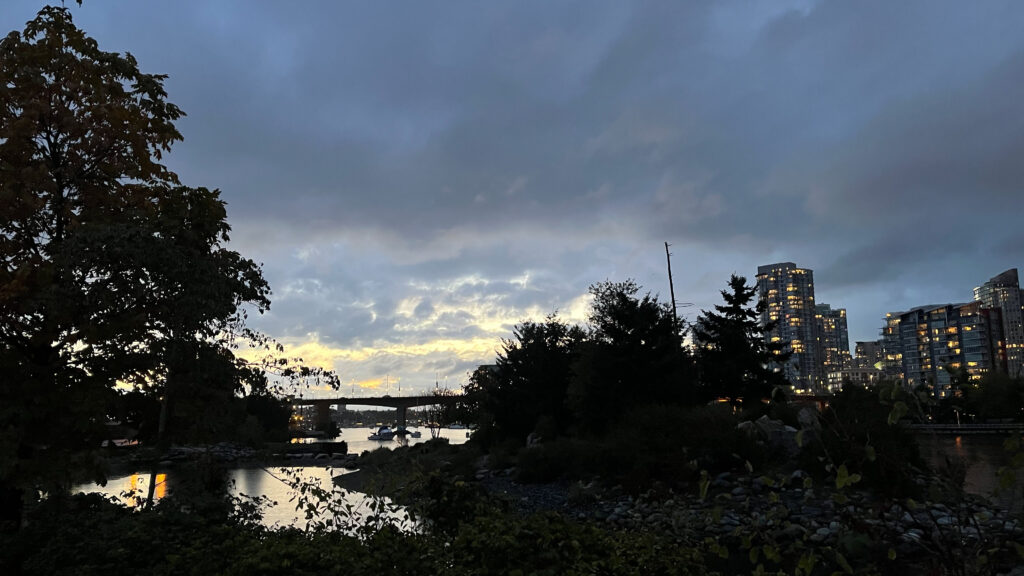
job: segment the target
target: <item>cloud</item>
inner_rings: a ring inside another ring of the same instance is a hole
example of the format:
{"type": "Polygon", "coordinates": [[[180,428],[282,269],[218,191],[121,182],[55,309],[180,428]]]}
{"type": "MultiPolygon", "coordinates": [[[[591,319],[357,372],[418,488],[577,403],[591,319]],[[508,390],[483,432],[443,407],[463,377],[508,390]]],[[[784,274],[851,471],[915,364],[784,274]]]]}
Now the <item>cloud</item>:
{"type": "MultiPolygon", "coordinates": [[[[1021,261],[1020,221],[1024,121],[1018,111],[1024,87],[1024,5],[1009,0],[984,3],[794,0],[789,2],[637,3],[614,2],[406,5],[316,3],[294,6],[188,3],[173,11],[154,4],[73,7],[76,20],[106,49],[133,52],[146,72],[168,73],[168,97],[190,114],[178,124],[185,138],[168,160],[186,183],[221,188],[233,227],[231,247],[261,263],[274,290],[272,309],[252,324],[339,369],[346,381],[374,383],[385,374],[422,387],[438,376],[459,379],[476,363],[488,363],[515,323],[557,311],[572,321],[583,321],[589,283],[630,278],[667,297],[664,242],[671,242],[676,293],[690,317],[714,304],[732,271],[752,278],[758,264],[790,260],[815,269],[820,299],[848,309],[852,340],[874,338],[884,312],[934,301],[969,298],[970,287],[1021,261]]],[[[16,0],[0,19],[7,28],[18,28],[39,8],[35,2],[16,0]]]]}

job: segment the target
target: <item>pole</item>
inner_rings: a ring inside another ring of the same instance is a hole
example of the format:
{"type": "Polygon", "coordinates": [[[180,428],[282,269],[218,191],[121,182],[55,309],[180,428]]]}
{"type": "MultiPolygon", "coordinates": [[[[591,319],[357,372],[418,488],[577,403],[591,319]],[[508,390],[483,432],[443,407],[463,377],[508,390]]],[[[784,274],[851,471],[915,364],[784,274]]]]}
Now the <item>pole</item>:
{"type": "Polygon", "coordinates": [[[674,294],[674,288],[671,267],[671,261],[669,249],[670,244],[666,241],[665,246],[667,264],[668,276],[670,287],[670,295],[672,307],[673,319],[678,330],[678,319],[676,307],[676,302],[674,294]]]}

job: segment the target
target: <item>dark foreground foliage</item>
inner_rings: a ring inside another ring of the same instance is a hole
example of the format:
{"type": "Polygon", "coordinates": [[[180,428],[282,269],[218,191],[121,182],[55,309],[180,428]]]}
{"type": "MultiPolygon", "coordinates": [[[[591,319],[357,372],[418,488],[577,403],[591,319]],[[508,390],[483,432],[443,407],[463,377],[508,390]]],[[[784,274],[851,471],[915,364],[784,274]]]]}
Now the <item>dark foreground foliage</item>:
{"type": "Polygon", "coordinates": [[[113,576],[120,574],[178,575],[343,574],[348,576],[393,574],[703,574],[696,550],[676,546],[653,535],[622,534],[572,522],[555,515],[538,515],[524,518],[482,511],[478,516],[465,518],[453,531],[430,534],[402,532],[390,524],[360,536],[325,531],[268,530],[246,522],[215,520],[163,505],[144,512],[133,512],[94,495],[74,497],[60,512],[45,508],[36,511],[28,528],[0,538],[0,572],[9,575],[65,574],[113,576]]]}

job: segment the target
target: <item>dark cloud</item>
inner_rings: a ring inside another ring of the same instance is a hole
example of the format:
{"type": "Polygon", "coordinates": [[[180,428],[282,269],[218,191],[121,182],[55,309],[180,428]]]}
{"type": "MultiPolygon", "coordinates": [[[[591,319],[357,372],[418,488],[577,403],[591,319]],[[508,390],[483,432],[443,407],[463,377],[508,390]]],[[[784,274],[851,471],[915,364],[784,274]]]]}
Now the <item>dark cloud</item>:
{"type": "MultiPolygon", "coordinates": [[[[758,264],[789,260],[815,269],[819,300],[848,308],[852,340],[873,338],[884,313],[932,301],[969,299],[971,287],[1022,261],[1020,221],[1024,120],[1017,104],[1024,99],[1024,5],[1011,1],[985,3],[794,0],[780,3],[543,2],[380,5],[323,2],[294,5],[229,2],[72,7],[77,21],[108,50],[132,51],[146,71],[168,74],[169,97],[190,115],[178,124],[185,137],[168,160],[187,183],[220,188],[229,204],[233,246],[262,263],[275,291],[272,311],[254,322],[275,336],[345,350],[377,351],[345,367],[363,378],[395,372],[456,378],[490,356],[425,345],[449,339],[498,341],[516,320],[557,311],[578,318],[589,283],[633,277],[655,293],[668,294],[662,242],[672,242],[677,298],[695,304],[683,314],[711,307],[732,271],[751,278],[758,264]]],[[[0,25],[19,29],[39,7],[24,0],[5,6],[0,25]]]]}

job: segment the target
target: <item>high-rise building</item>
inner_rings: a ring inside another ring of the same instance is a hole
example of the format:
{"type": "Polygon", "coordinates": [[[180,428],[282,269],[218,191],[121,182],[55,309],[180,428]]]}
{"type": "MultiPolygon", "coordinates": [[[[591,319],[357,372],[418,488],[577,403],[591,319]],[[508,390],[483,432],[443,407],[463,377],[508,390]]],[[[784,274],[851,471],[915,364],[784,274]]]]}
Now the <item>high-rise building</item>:
{"type": "Polygon", "coordinates": [[[855,348],[854,367],[862,369],[873,368],[882,368],[884,356],[882,341],[877,339],[876,341],[856,341],[855,348]]]}
{"type": "Polygon", "coordinates": [[[884,379],[904,381],[902,344],[900,336],[902,313],[887,313],[885,317],[885,324],[882,329],[882,336],[883,358],[882,367],[884,379]]]}
{"type": "Polygon", "coordinates": [[[1022,292],[1020,288],[1017,268],[1006,271],[992,278],[987,282],[974,289],[974,300],[987,308],[998,308],[1001,314],[1002,330],[1005,339],[1003,343],[1006,359],[1006,372],[1015,377],[1024,376],[1024,323],[1022,323],[1022,292]]]}
{"type": "Polygon", "coordinates": [[[782,367],[785,377],[797,390],[820,392],[825,379],[817,342],[813,274],[812,270],[799,268],[792,262],[758,266],[757,280],[760,297],[765,304],[761,317],[761,326],[774,326],[765,336],[770,342],[783,343],[793,354],[782,367]]]}
{"type": "Polygon", "coordinates": [[[827,304],[816,304],[815,309],[817,353],[822,366],[821,371],[828,389],[833,392],[842,385],[842,371],[852,367],[852,361],[850,356],[848,330],[846,312],[844,308],[833,309],[827,304]]]}
{"type": "Polygon", "coordinates": [[[970,380],[977,380],[990,371],[1005,371],[1005,365],[1001,351],[1002,331],[1001,311],[997,308],[986,308],[979,301],[965,304],[932,305],[917,307],[905,312],[886,314],[886,325],[883,329],[883,369],[886,377],[901,380],[910,388],[927,387],[936,398],[948,397],[952,392],[952,384],[963,375],[970,380]]]}

